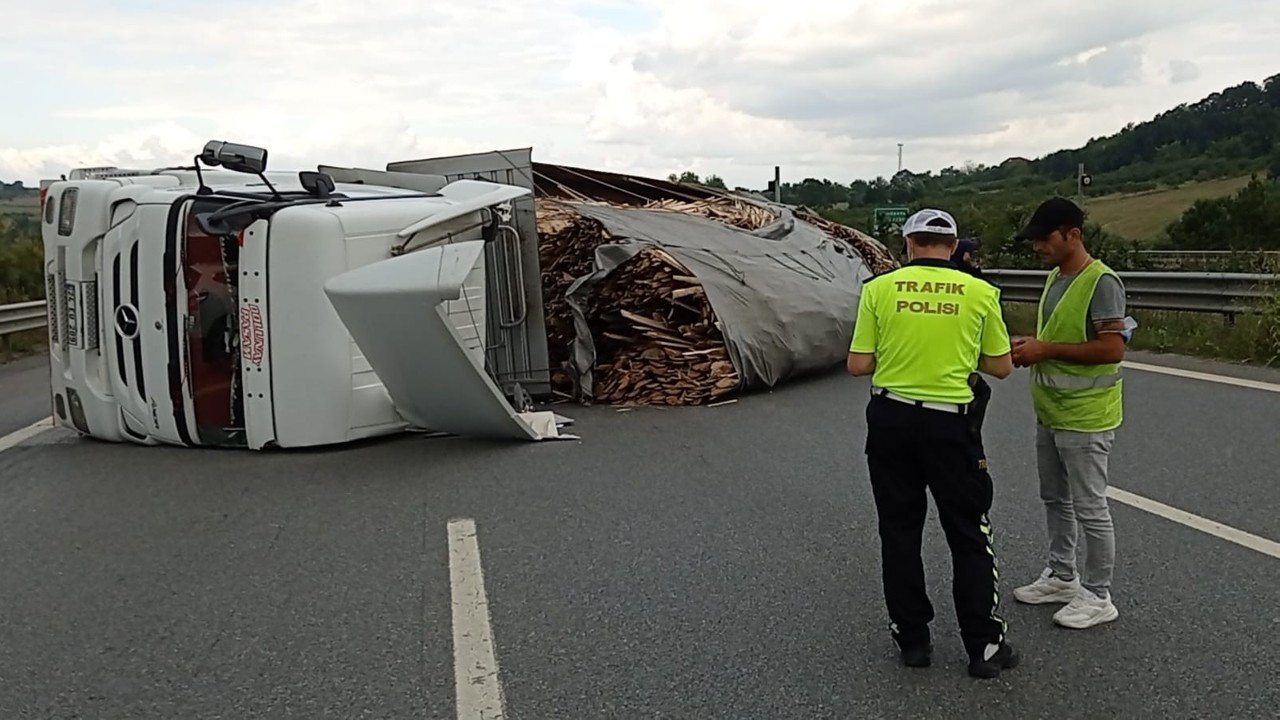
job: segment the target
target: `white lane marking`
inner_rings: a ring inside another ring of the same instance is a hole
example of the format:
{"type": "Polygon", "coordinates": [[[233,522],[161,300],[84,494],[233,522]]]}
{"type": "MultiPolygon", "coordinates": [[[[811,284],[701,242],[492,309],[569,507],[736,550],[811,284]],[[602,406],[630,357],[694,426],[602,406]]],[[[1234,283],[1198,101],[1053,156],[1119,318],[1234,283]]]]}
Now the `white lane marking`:
{"type": "Polygon", "coordinates": [[[448,522],[452,600],[453,637],[455,663],[456,708],[459,720],[499,720],[504,717],[504,698],[493,646],[489,615],[474,521],[470,519],[458,519],[448,522]]]}
{"type": "Polygon", "coordinates": [[[1164,366],[1141,363],[1130,361],[1124,361],[1122,366],[1137,370],[1211,382],[1271,392],[1280,392],[1280,384],[1181,369],[1164,366]]]}
{"type": "Polygon", "coordinates": [[[47,430],[52,429],[52,417],[48,417],[30,425],[0,438],[0,452],[7,450],[47,430]]]}
{"type": "Polygon", "coordinates": [[[1107,496],[1123,503],[1165,518],[1172,521],[1229,541],[1275,558],[1280,558],[1280,543],[1254,535],[1135,494],[1110,486],[1106,492],[1107,496]]]}

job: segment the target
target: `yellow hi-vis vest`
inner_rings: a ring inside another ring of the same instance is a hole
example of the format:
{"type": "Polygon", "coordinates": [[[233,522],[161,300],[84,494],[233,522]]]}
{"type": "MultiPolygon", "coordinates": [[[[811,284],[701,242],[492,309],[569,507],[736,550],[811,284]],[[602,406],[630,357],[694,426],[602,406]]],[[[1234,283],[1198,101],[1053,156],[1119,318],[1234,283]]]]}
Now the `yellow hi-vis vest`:
{"type": "MultiPolygon", "coordinates": [[[[1040,424],[1055,429],[1085,432],[1101,432],[1115,429],[1123,422],[1121,365],[1117,363],[1098,365],[1086,365],[1054,360],[1037,363],[1031,369],[1033,406],[1040,424]]],[[[1038,304],[1036,337],[1041,341],[1063,343],[1082,343],[1087,341],[1088,313],[1094,290],[1101,277],[1115,272],[1096,258],[1073,279],[1048,319],[1044,318],[1044,309],[1049,290],[1061,272],[1056,268],[1050,273],[1038,304]]]]}

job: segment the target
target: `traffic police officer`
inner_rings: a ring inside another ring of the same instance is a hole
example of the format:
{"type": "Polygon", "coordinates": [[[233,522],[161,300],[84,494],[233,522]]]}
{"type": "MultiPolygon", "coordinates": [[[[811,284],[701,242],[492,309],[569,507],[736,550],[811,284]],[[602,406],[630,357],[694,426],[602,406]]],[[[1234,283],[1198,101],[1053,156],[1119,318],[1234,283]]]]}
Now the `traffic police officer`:
{"type": "Polygon", "coordinates": [[[1014,648],[1005,641],[1006,624],[999,614],[999,578],[988,516],[993,490],[980,442],[966,416],[974,394],[967,378],[974,369],[1001,379],[1012,374],[1011,343],[1002,315],[998,288],[958,270],[950,259],[958,240],[955,218],[945,212],[926,208],[911,216],[903,227],[909,263],[864,284],[848,357],[848,371],[855,376],[872,375],[872,395],[866,410],[868,431],[865,448],[881,538],[883,584],[892,635],[907,666],[922,667],[930,665],[932,649],[929,625],[935,614],[926,591],[921,552],[922,535],[927,513],[926,486],[931,490],[953,559],[955,603],[962,639],[970,659],[968,671],[975,677],[993,678],[1019,661],[1014,648]]]}

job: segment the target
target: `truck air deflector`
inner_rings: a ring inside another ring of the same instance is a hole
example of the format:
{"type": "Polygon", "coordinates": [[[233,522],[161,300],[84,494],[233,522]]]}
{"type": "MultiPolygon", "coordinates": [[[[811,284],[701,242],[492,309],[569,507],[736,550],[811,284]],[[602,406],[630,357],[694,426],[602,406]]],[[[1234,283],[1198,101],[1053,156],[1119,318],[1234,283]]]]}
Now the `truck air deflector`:
{"type": "Polygon", "coordinates": [[[361,267],[328,280],[323,288],[333,307],[385,387],[399,413],[410,423],[427,430],[492,439],[537,440],[572,437],[558,433],[557,418],[550,412],[517,413],[483,368],[483,354],[469,351],[466,342],[445,312],[444,303],[461,299],[468,279],[484,269],[484,241],[470,241],[431,247],[361,267]]]}
{"type": "Polygon", "coordinates": [[[497,185],[493,183],[469,180],[458,180],[441,189],[440,195],[455,203],[446,208],[432,214],[406,227],[396,234],[401,238],[407,238],[433,225],[439,225],[454,219],[464,217],[479,210],[531,194],[528,189],[509,185],[497,185]]]}

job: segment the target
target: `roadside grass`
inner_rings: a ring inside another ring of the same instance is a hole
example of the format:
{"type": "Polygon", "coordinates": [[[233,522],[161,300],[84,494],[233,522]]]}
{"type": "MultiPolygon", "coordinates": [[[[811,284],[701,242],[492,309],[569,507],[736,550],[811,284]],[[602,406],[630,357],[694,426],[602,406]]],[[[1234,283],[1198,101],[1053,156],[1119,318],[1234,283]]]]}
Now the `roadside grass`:
{"type": "Polygon", "coordinates": [[[48,351],[48,332],[44,328],[7,335],[0,337],[0,364],[36,353],[48,351]]]}

